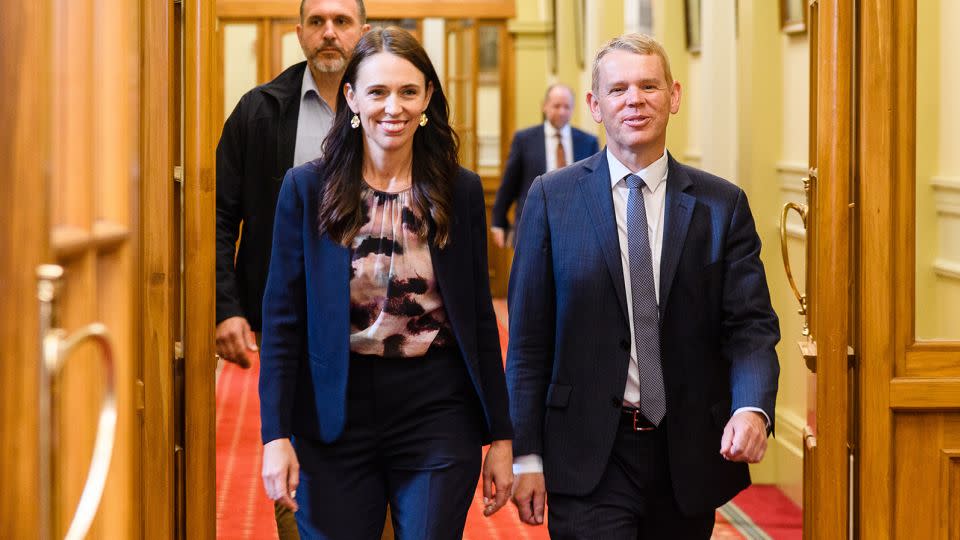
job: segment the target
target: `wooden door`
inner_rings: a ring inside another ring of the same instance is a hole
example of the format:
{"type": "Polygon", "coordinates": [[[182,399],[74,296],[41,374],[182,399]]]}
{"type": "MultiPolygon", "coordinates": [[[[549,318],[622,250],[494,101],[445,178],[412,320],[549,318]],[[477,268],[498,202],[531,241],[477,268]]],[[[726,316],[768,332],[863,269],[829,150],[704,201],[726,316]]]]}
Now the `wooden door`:
{"type": "MultiPolygon", "coordinates": [[[[809,338],[801,338],[801,348],[815,374],[815,407],[805,446],[804,529],[805,538],[960,538],[960,326],[948,316],[937,323],[945,333],[932,340],[918,338],[921,312],[936,309],[917,275],[930,272],[917,247],[937,232],[926,215],[918,212],[918,193],[925,194],[921,169],[929,170],[931,139],[952,131],[917,125],[927,116],[948,127],[958,123],[957,111],[948,107],[950,91],[939,79],[955,80],[958,70],[949,62],[926,68],[931,59],[951,54],[940,23],[951,2],[907,0],[853,4],[836,0],[813,0],[811,13],[812,155],[808,224],[809,338]]],[[[941,156],[940,185],[959,186],[960,167],[941,156]]],[[[940,154],[952,154],[954,149],[940,143],[940,154]]],[[[954,285],[942,294],[960,294],[954,285]]]]}
{"type": "MultiPolygon", "coordinates": [[[[925,44],[951,41],[945,20],[955,28],[958,13],[952,1],[900,0],[861,3],[859,45],[861,50],[859,132],[857,208],[859,273],[854,283],[859,292],[858,402],[858,502],[854,520],[861,538],[960,538],[960,324],[956,319],[942,321],[946,333],[937,341],[920,339],[915,321],[922,310],[936,309],[934,305],[918,303],[917,273],[929,271],[918,258],[917,240],[937,231],[918,229],[917,199],[928,179],[918,175],[918,153],[929,154],[925,141],[938,139],[937,130],[925,123],[918,132],[918,107],[922,106],[947,127],[960,121],[956,110],[944,105],[955,101],[956,88],[938,85],[940,78],[957,77],[956,60],[947,60],[921,78],[918,64],[932,58],[951,58],[954,51],[925,44]],[[935,104],[918,100],[918,95],[930,96],[930,89],[940,95],[935,104]],[[936,13],[953,11],[954,18],[936,13]]],[[[940,164],[950,163],[957,148],[940,146],[940,164]]],[[[954,164],[953,170],[940,170],[941,175],[960,175],[954,164]]],[[[957,239],[942,239],[945,246],[957,239]]],[[[949,129],[938,130],[942,137],[949,129]]]]}
{"type": "Polygon", "coordinates": [[[137,389],[139,336],[138,243],[139,40],[137,3],[121,3],[102,10],[94,0],[50,0],[33,2],[5,2],[0,28],[3,83],[8,92],[2,103],[4,161],[9,171],[2,185],[4,203],[0,279],[3,300],[0,315],[4,359],[0,379],[4,392],[0,430],[3,452],[0,474],[5,485],[0,496],[0,538],[61,538],[70,530],[74,538],[127,538],[139,536],[141,484],[138,480],[140,451],[137,389]],[[96,457],[93,449],[98,427],[109,436],[99,440],[96,457]],[[39,265],[48,279],[38,285],[39,265]],[[99,465],[88,474],[92,456],[99,465]],[[74,520],[82,491],[84,504],[74,520]],[[41,354],[41,336],[47,349],[41,354]]]}

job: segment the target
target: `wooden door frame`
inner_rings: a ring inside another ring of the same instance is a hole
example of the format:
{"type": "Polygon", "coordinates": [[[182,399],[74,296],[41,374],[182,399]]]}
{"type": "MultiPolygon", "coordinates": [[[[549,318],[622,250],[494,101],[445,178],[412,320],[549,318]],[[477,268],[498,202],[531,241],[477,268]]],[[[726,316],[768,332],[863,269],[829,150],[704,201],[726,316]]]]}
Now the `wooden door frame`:
{"type": "MultiPolygon", "coordinates": [[[[422,1],[400,0],[365,0],[364,4],[369,18],[382,18],[386,19],[435,17],[440,18],[474,18],[509,19],[515,16],[515,0],[432,0],[422,1]]],[[[299,10],[299,0],[216,0],[217,17],[228,18],[290,18],[291,14],[297,14],[299,10]]]]}
{"type": "Polygon", "coordinates": [[[185,430],[185,453],[186,483],[190,499],[186,507],[186,529],[190,538],[214,539],[216,534],[215,493],[216,465],[215,442],[215,359],[213,337],[215,325],[215,224],[216,202],[215,150],[222,122],[222,111],[210,106],[214,102],[216,45],[215,32],[216,20],[214,3],[200,0],[183,0],[184,32],[184,126],[183,137],[184,159],[183,202],[183,276],[185,320],[184,328],[185,430]]]}
{"type": "Polygon", "coordinates": [[[804,538],[843,538],[848,535],[850,511],[849,499],[850,375],[848,356],[851,289],[849,281],[853,269],[850,237],[855,133],[853,127],[855,95],[855,61],[854,57],[855,13],[853,4],[842,0],[817,0],[816,56],[819,60],[814,80],[816,85],[812,94],[819,120],[816,124],[816,175],[812,177],[811,226],[816,235],[815,271],[808,278],[817,301],[810,306],[811,336],[816,342],[816,419],[815,448],[812,452],[813,473],[804,487],[806,504],[814,507],[805,511],[804,538]]]}
{"type": "Polygon", "coordinates": [[[175,280],[179,279],[179,250],[173,233],[175,216],[174,172],[176,153],[173,130],[179,128],[175,99],[177,94],[175,73],[173,2],[141,1],[142,32],[141,37],[141,227],[141,270],[141,367],[139,376],[143,390],[141,477],[140,495],[142,520],[141,536],[149,534],[164,538],[175,538],[175,415],[178,408],[174,402],[174,343],[178,337],[179,299],[175,295],[175,280]]]}
{"type": "Polygon", "coordinates": [[[215,439],[215,360],[213,342],[215,323],[215,149],[221,121],[219,109],[212,107],[216,75],[215,22],[212,4],[198,0],[182,2],[183,92],[182,245],[174,233],[176,227],[174,170],[180,149],[174,148],[181,122],[177,67],[173,2],[142,1],[142,115],[141,148],[143,168],[142,199],[143,365],[141,374],[144,386],[143,535],[174,538],[186,531],[190,538],[216,538],[215,490],[216,468],[215,439]],[[184,333],[182,337],[184,402],[175,404],[177,319],[180,308],[179,278],[183,286],[184,333]],[[174,491],[179,480],[189,486],[187,502],[178,501],[174,491]],[[178,449],[176,431],[182,413],[183,447],[178,449]],[[178,453],[182,453],[183,479],[176,479],[178,453]],[[178,268],[183,256],[183,272],[178,268]]]}

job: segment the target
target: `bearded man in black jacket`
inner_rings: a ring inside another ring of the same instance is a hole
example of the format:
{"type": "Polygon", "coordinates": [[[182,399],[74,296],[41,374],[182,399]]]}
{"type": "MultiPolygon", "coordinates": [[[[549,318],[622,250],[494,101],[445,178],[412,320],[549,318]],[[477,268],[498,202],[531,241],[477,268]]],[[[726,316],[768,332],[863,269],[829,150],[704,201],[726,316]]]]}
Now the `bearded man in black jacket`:
{"type": "Polygon", "coordinates": [[[226,122],[217,149],[217,261],[216,349],[219,357],[245,367],[249,365],[246,354],[258,348],[249,335],[261,330],[261,304],[270,255],[274,213],[280,186],[287,169],[320,157],[322,142],[331,124],[342,72],[360,37],[369,29],[362,0],[302,0],[297,35],[307,60],[288,68],[273,80],[251,90],[243,96],[226,122]]]}
{"type": "MultiPolygon", "coordinates": [[[[307,60],[290,67],[270,82],[252,89],[243,96],[225,123],[217,149],[216,272],[217,290],[215,339],[218,357],[248,368],[247,352],[258,350],[262,301],[270,256],[275,208],[282,181],[287,169],[320,157],[322,143],[332,123],[343,70],[362,34],[369,30],[363,0],[301,0],[297,36],[307,60]]],[[[283,540],[299,538],[292,512],[275,504],[279,537],[283,540]]]]}

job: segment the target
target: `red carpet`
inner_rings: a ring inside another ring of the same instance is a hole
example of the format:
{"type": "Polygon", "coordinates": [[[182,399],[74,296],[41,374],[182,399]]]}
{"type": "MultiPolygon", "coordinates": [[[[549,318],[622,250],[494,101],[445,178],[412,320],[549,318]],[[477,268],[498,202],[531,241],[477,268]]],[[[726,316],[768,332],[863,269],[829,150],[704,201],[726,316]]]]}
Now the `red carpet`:
{"type": "Polygon", "coordinates": [[[246,370],[225,362],[217,382],[216,408],[217,454],[216,494],[217,538],[227,540],[256,539],[277,539],[272,502],[266,497],[260,477],[262,446],[260,438],[259,403],[257,388],[259,368],[259,356],[254,354],[249,356],[253,365],[246,370]]]}
{"type": "MultiPolygon", "coordinates": [[[[277,538],[272,503],[264,494],[260,478],[261,450],[257,381],[259,370],[259,357],[255,353],[251,357],[252,367],[246,371],[231,364],[225,364],[217,381],[217,538],[227,540],[277,538]]],[[[713,539],[761,539],[792,540],[801,538],[801,510],[774,486],[752,486],[718,511],[713,539]]],[[[519,522],[515,508],[509,505],[488,519],[482,516],[482,485],[478,482],[474,505],[468,516],[464,538],[470,540],[537,540],[550,538],[545,526],[531,527],[519,522]]],[[[501,348],[505,351],[507,342],[505,301],[497,300],[495,305],[500,325],[501,348]]]]}

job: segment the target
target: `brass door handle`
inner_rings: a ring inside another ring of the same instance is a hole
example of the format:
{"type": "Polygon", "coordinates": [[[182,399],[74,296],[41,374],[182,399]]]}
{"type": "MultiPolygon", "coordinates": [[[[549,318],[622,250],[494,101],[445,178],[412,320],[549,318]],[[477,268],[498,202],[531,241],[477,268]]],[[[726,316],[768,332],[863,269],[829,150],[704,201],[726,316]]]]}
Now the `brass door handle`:
{"type": "Polygon", "coordinates": [[[789,284],[800,306],[799,314],[803,315],[807,315],[807,308],[806,295],[800,292],[792,273],[787,242],[787,218],[790,211],[795,210],[801,218],[805,229],[807,226],[808,206],[803,204],[794,202],[790,202],[785,204],[782,210],[779,226],[781,250],[784,267],[789,284]]]}
{"type": "Polygon", "coordinates": [[[47,521],[41,525],[41,537],[48,538],[51,532],[52,501],[49,496],[52,485],[52,440],[56,440],[53,436],[51,392],[52,381],[58,377],[71,352],[82,343],[93,340],[99,347],[105,372],[105,389],[100,410],[92,457],[86,480],[77,506],[65,536],[66,540],[79,540],[85,537],[96,515],[104,490],[110,466],[115,439],[117,419],[113,349],[106,326],[100,323],[92,323],[68,336],[65,330],[53,327],[53,308],[56,292],[56,285],[63,273],[62,268],[54,265],[43,265],[38,269],[39,285],[39,297],[41,308],[42,364],[40,368],[41,419],[46,423],[41,425],[41,481],[48,483],[41,488],[41,504],[45,512],[41,519],[47,521]]]}
{"type": "Polygon", "coordinates": [[[85,484],[77,507],[65,537],[67,540],[84,539],[97,512],[104,490],[110,466],[115,438],[117,415],[115,389],[113,353],[107,329],[102,323],[93,323],[69,336],[61,329],[54,329],[47,334],[43,343],[46,368],[51,377],[58,376],[71,351],[82,343],[91,340],[99,346],[106,374],[106,386],[100,411],[93,453],[85,484]]]}

